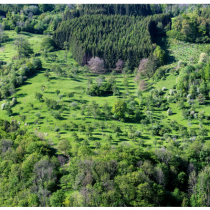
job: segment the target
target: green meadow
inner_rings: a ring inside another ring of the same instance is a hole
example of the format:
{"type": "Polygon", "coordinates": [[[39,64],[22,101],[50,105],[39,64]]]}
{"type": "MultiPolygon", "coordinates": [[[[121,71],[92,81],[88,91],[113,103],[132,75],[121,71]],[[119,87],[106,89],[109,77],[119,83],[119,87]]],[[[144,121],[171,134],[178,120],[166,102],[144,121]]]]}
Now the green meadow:
{"type": "MultiPolygon", "coordinates": [[[[130,125],[134,126],[135,130],[139,130],[143,133],[139,138],[145,141],[144,147],[150,149],[148,148],[160,147],[168,143],[160,137],[150,135],[148,130],[144,129],[139,121],[128,120],[125,122],[120,122],[114,119],[106,120],[98,117],[95,119],[85,111],[85,113],[82,117],[80,110],[81,106],[91,104],[92,101],[98,102],[100,109],[105,102],[107,102],[111,108],[119,96],[109,96],[103,97],[89,96],[84,91],[87,85],[88,78],[92,78],[94,80],[98,76],[91,73],[85,73],[80,70],[75,79],[60,76],[56,76],[53,72],[50,72],[50,78],[49,82],[44,75],[45,71],[50,69],[53,65],[57,64],[61,65],[64,69],[71,68],[71,64],[76,64],[75,60],[72,57],[70,52],[68,52],[67,62],[64,61],[65,50],[54,51],[57,56],[56,61],[46,60],[41,56],[40,45],[41,39],[44,35],[38,35],[26,33],[21,34],[25,36],[30,43],[35,53],[40,53],[39,57],[42,61],[43,69],[27,79],[25,83],[21,87],[17,88],[15,95],[17,99],[18,103],[12,108],[13,112],[12,117],[7,116],[5,111],[1,111],[1,118],[10,120],[14,119],[21,122],[21,127],[28,130],[30,132],[35,132],[37,135],[42,136],[52,144],[56,146],[60,139],[65,138],[75,144],[72,136],[72,132],[76,132],[80,141],[86,139],[85,132],[79,132],[76,128],[70,131],[64,129],[64,124],[68,125],[72,122],[78,125],[82,124],[86,125],[89,124],[94,127],[94,123],[96,122],[100,125],[101,121],[105,121],[105,128],[102,130],[99,125],[94,129],[92,138],[88,141],[93,149],[95,146],[95,142],[100,142],[101,145],[107,143],[104,137],[107,134],[112,134],[112,139],[111,144],[116,145],[123,142],[131,144],[136,144],[137,142],[133,141],[122,133],[118,139],[114,137],[112,127],[117,124],[123,132],[127,132],[130,125]],[[49,98],[59,101],[59,105],[64,106],[64,110],[58,120],[54,118],[44,102],[44,100],[38,101],[35,97],[36,92],[43,93],[43,98],[49,98]],[[59,90],[63,96],[60,100],[54,91],[59,90]],[[66,94],[68,92],[74,92],[74,97],[69,99],[66,94]],[[77,107],[75,110],[70,106],[72,102],[77,102],[77,107]],[[21,115],[26,115],[25,126],[21,119],[21,115]],[[60,128],[59,135],[55,130],[56,126],[60,128]],[[37,121],[36,113],[40,113],[40,119],[37,121]],[[33,103],[34,107],[30,108],[29,103],[33,103]],[[154,145],[154,140],[157,140],[157,145],[154,145]],[[41,86],[46,87],[42,90],[41,86]],[[47,136],[42,134],[47,133],[47,136]]],[[[181,111],[177,108],[175,103],[170,103],[170,108],[172,109],[173,115],[167,117],[167,111],[161,111],[155,108],[154,109],[154,119],[160,120],[162,115],[162,120],[166,125],[171,120],[175,120],[180,124],[187,126],[188,121],[183,119],[181,115],[181,111]]],[[[144,91],[143,95],[148,95],[150,90],[154,88],[158,89],[167,88],[164,92],[166,94],[171,89],[176,82],[177,75],[168,72],[165,79],[155,82],[152,79],[148,80],[146,79],[149,84],[149,88],[144,91]]],[[[10,39],[7,43],[2,44],[3,51],[0,55],[0,60],[9,61],[15,56],[16,52],[13,47],[12,43],[16,35],[14,31],[6,31],[6,33],[10,39]]],[[[132,73],[129,77],[129,84],[128,88],[129,92],[135,95],[138,87],[134,82],[134,76],[132,73]]],[[[122,93],[126,92],[123,83],[123,74],[116,74],[117,85],[122,93]]],[[[210,110],[209,106],[202,106],[197,107],[196,112],[203,110],[208,114],[210,110]]],[[[194,128],[199,129],[198,124],[192,120],[191,127],[194,128]]],[[[172,46],[171,48],[172,54],[178,52],[172,46]]],[[[174,67],[175,65],[164,66],[169,69],[174,67]]],[[[142,118],[145,117],[143,108],[141,111],[142,118]]],[[[110,74],[105,74],[106,79],[110,74]]],[[[5,102],[1,100],[1,104],[5,102]]],[[[179,133],[171,133],[175,135],[179,133]]],[[[139,99],[136,99],[139,104],[139,99]]],[[[177,57],[179,60],[179,53],[177,57]]]]}

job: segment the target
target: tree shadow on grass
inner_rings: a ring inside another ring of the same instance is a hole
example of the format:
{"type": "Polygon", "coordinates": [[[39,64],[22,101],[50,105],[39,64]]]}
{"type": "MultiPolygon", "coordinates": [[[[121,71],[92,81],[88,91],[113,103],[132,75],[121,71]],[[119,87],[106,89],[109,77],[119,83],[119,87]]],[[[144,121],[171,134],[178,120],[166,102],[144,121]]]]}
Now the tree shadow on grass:
{"type": "Polygon", "coordinates": [[[119,142],[118,140],[119,144],[121,142],[127,141],[128,142],[130,140],[123,138],[119,138],[119,142]]]}
{"type": "Polygon", "coordinates": [[[68,119],[62,116],[61,117],[60,115],[59,120],[66,120],[68,119]]]}
{"type": "Polygon", "coordinates": [[[24,34],[22,35],[33,37],[31,36],[33,35],[28,32],[23,32],[23,31],[19,34],[24,34]]]}
{"type": "Polygon", "coordinates": [[[142,136],[139,138],[144,139],[148,139],[146,140],[150,139],[148,136],[142,136]]]}
{"type": "Polygon", "coordinates": [[[10,42],[14,41],[14,38],[9,38],[9,40],[8,38],[6,42],[10,42]]]}
{"type": "Polygon", "coordinates": [[[92,137],[92,140],[100,140],[100,138],[96,137],[92,137]]]}
{"type": "Polygon", "coordinates": [[[113,141],[112,143],[113,145],[117,145],[121,142],[117,141],[119,142],[113,141]]]}
{"type": "Polygon", "coordinates": [[[101,133],[95,132],[94,131],[94,135],[103,135],[101,133]]]}
{"type": "Polygon", "coordinates": [[[46,91],[43,93],[55,94],[55,92],[47,91],[46,91]]]}
{"type": "Polygon", "coordinates": [[[17,113],[14,113],[16,112],[12,113],[12,116],[17,116],[21,114],[17,113]]]}
{"type": "Polygon", "coordinates": [[[62,132],[59,133],[61,134],[66,134],[67,132],[66,131],[62,131],[62,132]]]}
{"type": "Polygon", "coordinates": [[[28,95],[26,94],[20,93],[22,94],[18,94],[17,97],[24,97],[28,95]]]}

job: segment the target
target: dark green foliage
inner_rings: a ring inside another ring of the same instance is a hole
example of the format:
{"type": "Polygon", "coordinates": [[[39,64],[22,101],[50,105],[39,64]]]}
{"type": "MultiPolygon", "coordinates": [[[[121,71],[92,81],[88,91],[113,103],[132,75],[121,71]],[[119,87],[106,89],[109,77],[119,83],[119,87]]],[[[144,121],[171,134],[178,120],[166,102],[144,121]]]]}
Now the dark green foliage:
{"type": "Polygon", "coordinates": [[[42,68],[42,63],[40,59],[35,57],[33,57],[32,62],[33,65],[36,70],[41,70],[42,68]]]}
{"type": "Polygon", "coordinates": [[[40,49],[44,51],[45,49],[47,52],[51,52],[55,50],[55,43],[51,38],[46,36],[46,37],[43,38],[40,45],[41,46],[40,49]]]}
{"type": "Polygon", "coordinates": [[[209,34],[209,24],[208,26],[209,18],[209,8],[201,8],[203,9],[198,12],[196,14],[196,12],[188,14],[183,14],[178,16],[173,19],[172,23],[171,30],[167,32],[167,36],[181,40],[190,42],[205,43],[210,41],[209,34]]]}
{"type": "Polygon", "coordinates": [[[50,203],[52,207],[62,207],[64,206],[63,202],[64,204],[65,195],[63,194],[65,194],[63,190],[59,190],[55,192],[54,192],[51,197],[50,199],[50,203]]]}
{"type": "Polygon", "coordinates": [[[18,26],[15,27],[15,31],[18,35],[19,34],[21,30],[22,29],[18,26]]]}
{"type": "Polygon", "coordinates": [[[59,163],[56,157],[53,156],[52,149],[48,144],[36,136],[32,134],[26,133],[28,134],[21,133],[17,124],[14,120],[10,123],[6,121],[0,120],[0,137],[1,135],[0,144],[0,181],[0,187],[1,191],[0,200],[0,206],[46,206],[50,206],[50,197],[55,190],[59,189],[56,187],[59,163]],[[15,201],[15,197],[18,197],[18,201],[15,201]],[[11,140],[5,140],[5,138],[9,139],[11,140]],[[9,199],[11,201],[8,203],[9,199]]]}
{"type": "Polygon", "coordinates": [[[93,84],[89,87],[87,88],[86,92],[88,95],[95,96],[102,96],[110,94],[114,93],[113,92],[112,85],[109,83],[104,83],[100,86],[96,85],[98,84],[93,84]]]}
{"type": "Polygon", "coordinates": [[[164,15],[159,15],[152,17],[143,18],[139,16],[135,17],[115,15],[110,16],[100,15],[85,15],[78,18],[74,18],[71,20],[63,21],[57,29],[53,37],[56,44],[61,48],[65,47],[62,45],[67,41],[70,45],[70,49],[74,57],[79,64],[87,64],[87,57],[93,56],[93,57],[97,56],[105,60],[105,68],[115,68],[116,64],[120,58],[123,62],[128,61],[128,65],[131,70],[138,66],[140,60],[149,56],[149,55],[153,50],[151,36],[156,36],[154,33],[154,27],[156,27],[158,21],[163,23],[164,25],[170,22],[170,16],[164,15]]]}
{"type": "Polygon", "coordinates": [[[33,54],[33,49],[31,47],[29,42],[24,38],[20,36],[19,36],[15,39],[14,44],[14,45],[18,53],[19,58],[24,57],[22,56],[26,57],[30,55],[31,54],[33,54]]]}
{"type": "Polygon", "coordinates": [[[35,94],[35,98],[40,101],[41,101],[41,100],[43,96],[43,94],[39,93],[36,92],[35,94]]]}
{"type": "Polygon", "coordinates": [[[68,20],[71,19],[85,15],[103,14],[104,15],[119,15],[138,16],[146,16],[151,14],[150,5],[148,4],[134,4],[136,5],[128,4],[83,4],[85,5],[80,5],[79,9],[66,11],[63,17],[64,20],[68,20]]]}
{"type": "Polygon", "coordinates": [[[115,102],[112,108],[112,112],[115,116],[116,114],[116,117],[121,119],[122,117],[123,119],[127,110],[127,105],[123,100],[119,100],[115,102]]]}
{"type": "MultiPolygon", "coordinates": [[[[67,5],[43,5],[9,6],[0,5],[0,14],[7,13],[4,20],[0,19],[6,29],[14,29],[21,19],[25,25],[21,30],[30,32],[41,33],[45,30],[54,31],[58,27],[53,38],[66,53],[66,62],[69,45],[74,56],[80,64],[85,64],[94,56],[98,56],[104,63],[108,71],[112,70],[118,61],[118,66],[124,77],[123,82],[120,77],[115,78],[116,72],[99,76],[92,80],[93,76],[86,67],[70,66],[56,58],[56,53],[48,53],[56,48],[51,38],[45,36],[40,49],[45,51],[45,58],[49,58],[47,66],[58,76],[66,76],[66,68],[79,83],[84,81],[83,69],[88,79],[86,93],[92,96],[107,96],[111,94],[116,95],[117,100],[111,110],[109,97],[103,105],[100,101],[89,103],[81,94],[78,101],[78,86],[69,84],[69,89],[64,90],[66,95],[60,94],[60,90],[56,90],[53,97],[63,99],[61,104],[55,100],[43,97],[45,87],[43,81],[41,85],[42,93],[35,93],[35,98],[41,102],[45,101],[44,110],[32,105],[28,106],[18,105],[20,113],[19,118],[23,129],[19,129],[19,123],[10,117],[10,122],[0,119],[0,206],[43,207],[145,207],[209,206],[210,194],[209,182],[210,176],[210,154],[208,136],[208,125],[210,117],[207,111],[199,111],[209,99],[210,66],[207,59],[201,59],[197,65],[179,65],[178,69],[173,65],[174,73],[177,77],[175,85],[169,84],[173,89],[153,89],[161,86],[144,77],[151,78],[154,74],[154,79],[165,79],[169,72],[168,66],[160,66],[166,63],[165,51],[155,44],[152,44],[157,36],[164,36],[166,31],[170,30],[170,16],[183,13],[182,5],[67,5]],[[47,125],[42,125],[46,110],[45,104],[49,112],[55,119],[45,118],[46,122],[54,133],[49,135],[49,139],[57,137],[54,149],[49,145],[47,135],[41,132],[47,125]],[[133,76],[131,70],[138,66],[140,60],[146,65],[136,70],[134,74],[143,73],[135,82],[147,93],[138,90],[134,96],[135,87],[131,83],[133,76]],[[25,121],[31,125],[33,119],[27,120],[27,111],[31,111],[36,122],[41,121],[36,128],[35,134],[25,132],[29,128],[23,125],[25,121]],[[65,9],[65,13],[61,24],[61,16],[57,16],[57,11],[61,12],[65,9]],[[169,15],[159,14],[148,17],[144,16],[169,11],[169,15]],[[24,10],[22,16],[11,11],[19,12],[19,8],[24,10]],[[180,125],[174,119],[181,116],[185,119],[178,119],[180,125]],[[170,116],[166,116],[167,110],[172,110],[170,116]],[[50,66],[50,60],[57,63],[50,66]],[[165,112],[164,116],[160,114],[161,110],[165,112]],[[63,102],[70,102],[69,107],[63,102]],[[172,103],[177,103],[177,110],[172,103]],[[71,136],[65,140],[63,136],[71,136]],[[154,142],[152,146],[148,141],[154,142]],[[68,120],[74,118],[74,122],[68,120]],[[119,89],[123,92],[122,97],[119,89]]],[[[20,38],[15,42],[20,59],[15,59],[10,63],[4,63],[0,61],[1,78],[0,97],[6,101],[0,108],[10,116],[15,103],[13,99],[22,95],[15,95],[15,88],[23,83],[24,79],[43,67],[41,61],[35,57],[30,58],[30,45],[20,38]],[[24,43],[29,46],[25,48],[20,43],[24,43]],[[28,51],[25,55],[24,50],[28,51]]],[[[199,42],[208,41],[208,26],[209,10],[195,5],[190,5],[196,16],[190,15],[190,6],[186,5],[188,15],[184,14],[173,21],[177,29],[175,33],[182,39],[199,42]]],[[[44,76],[49,78],[50,74],[47,69],[44,76]]],[[[18,99],[19,104],[23,99],[18,99]]]]}
{"type": "Polygon", "coordinates": [[[147,17],[143,22],[140,18],[133,18],[126,16],[111,16],[93,15],[91,16],[85,16],[61,23],[54,35],[54,39],[56,43],[59,47],[63,47],[63,43],[67,40],[70,44],[70,49],[78,63],[83,64],[87,63],[86,58],[89,54],[93,56],[97,56],[105,60],[105,68],[110,67],[114,68],[117,61],[120,59],[124,61],[129,60],[129,65],[131,69],[138,65],[140,58],[147,57],[152,50],[152,45],[149,33],[147,27],[149,20],[147,17]],[[132,39],[130,39],[130,33],[133,33],[132,39]],[[71,27],[75,30],[70,30],[71,27]],[[112,31],[114,28],[116,32],[112,31]],[[112,45],[114,41],[116,44],[112,45]],[[75,34],[80,34],[76,36],[75,34]]]}

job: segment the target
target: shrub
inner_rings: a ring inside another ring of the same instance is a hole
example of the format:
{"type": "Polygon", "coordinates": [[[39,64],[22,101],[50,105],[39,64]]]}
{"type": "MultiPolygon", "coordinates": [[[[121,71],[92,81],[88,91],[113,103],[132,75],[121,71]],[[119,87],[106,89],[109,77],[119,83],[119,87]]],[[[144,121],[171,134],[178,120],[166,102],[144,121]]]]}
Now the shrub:
{"type": "Polygon", "coordinates": [[[113,94],[112,86],[113,87],[110,83],[104,83],[100,86],[99,86],[96,84],[91,85],[88,89],[87,87],[86,93],[89,95],[94,96],[102,96],[106,94],[113,94]]]}
{"type": "Polygon", "coordinates": [[[136,131],[135,134],[136,137],[140,137],[141,135],[141,131],[136,131]]]}
{"type": "Polygon", "coordinates": [[[42,63],[40,59],[35,57],[33,57],[32,62],[33,65],[36,70],[41,69],[42,69],[42,63]]]}
{"type": "Polygon", "coordinates": [[[73,102],[69,105],[74,109],[76,109],[78,105],[77,102],[73,102]]]}
{"type": "Polygon", "coordinates": [[[12,105],[15,105],[17,103],[17,99],[16,98],[12,98],[12,105]]]}
{"type": "Polygon", "coordinates": [[[59,119],[60,115],[57,111],[54,111],[50,113],[52,114],[52,115],[55,119],[59,119]]]}
{"type": "Polygon", "coordinates": [[[60,130],[60,128],[59,127],[55,127],[54,131],[57,132],[61,131],[60,130]]]}
{"type": "Polygon", "coordinates": [[[41,45],[40,49],[42,50],[46,50],[46,51],[50,52],[54,51],[56,46],[54,40],[49,37],[48,38],[47,36],[43,38],[40,45],[41,45]]]}
{"type": "Polygon", "coordinates": [[[4,110],[6,106],[6,103],[4,103],[1,105],[1,109],[4,110]]]}
{"type": "Polygon", "coordinates": [[[201,53],[200,55],[199,62],[204,62],[204,64],[207,60],[208,56],[206,53],[201,53]]]}
{"type": "Polygon", "coordinates": [[[172,115],[172,110],[169,108],[167,111],[167,115],[172,115]]]}
{"type": "Polygon", "coordinates": [[[21,31],[21,27],[17,26],[15,27],[15,31],[18,35],[21,31]]]}

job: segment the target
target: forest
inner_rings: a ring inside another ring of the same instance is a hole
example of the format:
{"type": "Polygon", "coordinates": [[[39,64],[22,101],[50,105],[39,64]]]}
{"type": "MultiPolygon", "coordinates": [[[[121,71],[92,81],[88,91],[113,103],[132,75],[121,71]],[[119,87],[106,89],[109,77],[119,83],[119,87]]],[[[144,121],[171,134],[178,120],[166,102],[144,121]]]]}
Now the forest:
{"type": "Polygon", "coordinates": [[[210,173],[210,107],[210,33],[209,26],[210,6],[203,4],[55,4],[0,4],[0,159],[0,207],[210,207],[210,189],[209,185],[210,173]]]}

